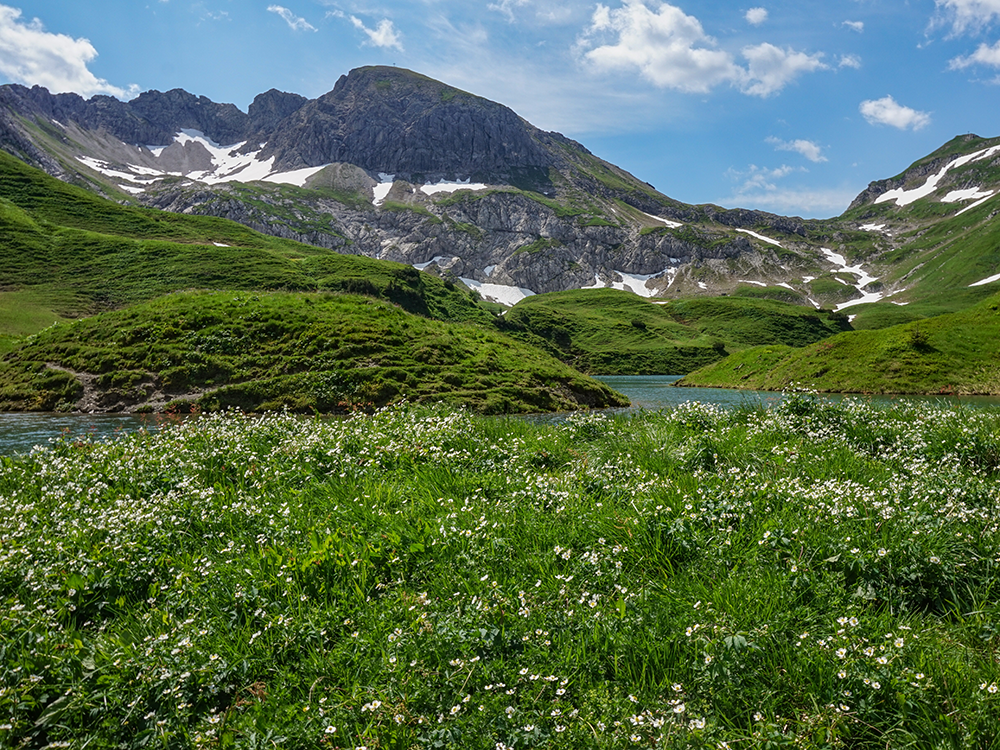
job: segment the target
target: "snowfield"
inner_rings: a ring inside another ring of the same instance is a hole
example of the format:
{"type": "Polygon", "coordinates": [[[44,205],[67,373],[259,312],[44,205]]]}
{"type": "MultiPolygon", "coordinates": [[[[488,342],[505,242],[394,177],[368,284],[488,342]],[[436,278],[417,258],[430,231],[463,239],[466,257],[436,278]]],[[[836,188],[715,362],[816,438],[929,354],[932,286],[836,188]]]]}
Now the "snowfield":
{"type": "MultiPolygon", "coordinates": [[[[899,188],[885,192],[874,200],[875,204],[891,201],[895,201],[897,206],[906,206],[935,192],[938,184],[950,170],[977,161],[989,158],[1000,151],[1000,146],[995,146],[956,158],[944,166],[936,173],[928,177],[924,184],[911,190],[899,188]]],[[[963,193],[969,191],[953,191],[949,196],[955,193],[963,193]]],[[[954,200],[962,200],[971,198],[957,198],[954,200]]],[[[974,207],[970,206],[962,211],[974,207]]],[[[981,188],[975,188],[978,192],[981,188]]]]}
{"type": "MultiPolygon", "coordinates": [[[[159,179],[170,176],[181,176],[205,184],[212,185],[236,181],[247,182],[260,181],[304,187],[307,180],[327,166],[312,167],[284,172],[273,171],[274,157],[262,161],[259,156],[266,144],[261,144],[257,150],[246,154],[237,153],[246,142],[223,146],[206,137],[200,130],[182,129],[175,138],[174,143],[184,146],[194,145],[202,148],[208,153],[212,168],[184,173],[134,164],[116,165],[88,157],[77,157],[78,161],[88,167],[124,184],[118,184],[121,189],[134,194],[141,193],[159,179]]],[[[149,146],[144,149],[157,161],[170,146],[149,146]]]]}

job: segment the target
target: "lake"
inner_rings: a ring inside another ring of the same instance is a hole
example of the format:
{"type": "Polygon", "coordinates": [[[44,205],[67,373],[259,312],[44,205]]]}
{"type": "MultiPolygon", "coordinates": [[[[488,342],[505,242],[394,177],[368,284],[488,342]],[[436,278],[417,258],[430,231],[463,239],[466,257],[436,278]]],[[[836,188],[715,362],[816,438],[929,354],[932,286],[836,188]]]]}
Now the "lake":
{"type": "MultiPolygon", "coordinates": [[[[164,418],[148,415],[99,414],[13,413],[0,415],[0,456],[30,452],[34,446],[46,446],[50,440],[63,436],[102,439],[126,432],[158,429],[164,418]]],[[[596,378],[629,397],[632,402],[631,408],[617,411],[627,411],[641,409],[654,410],[673,407],[688,401],[699,401],[730,407],[746,404],[767,406],[779,403],[783,398],[783,394],[774,392],[700,388],[678,388],[673,386],[680,376],[604,376],[596,378]]],[[[854,395],[853,398],[870,398],[874,401],[888,403],[901,398],[947,404],[959,403],[977,407],[1000,407],[1000,397],[883,396],[863,397],[854,395]]],[[[845,396],[830,393],[823,398],[840,399],[845,396]]]]}

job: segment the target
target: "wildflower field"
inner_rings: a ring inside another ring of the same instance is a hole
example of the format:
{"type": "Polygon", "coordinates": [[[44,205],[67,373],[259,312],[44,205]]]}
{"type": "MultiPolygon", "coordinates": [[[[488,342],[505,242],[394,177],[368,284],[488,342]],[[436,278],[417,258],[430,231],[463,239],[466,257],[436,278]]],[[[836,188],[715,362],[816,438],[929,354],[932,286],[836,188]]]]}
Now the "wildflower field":
{"type": "Polygon", "coordinates": [[[551,748],[990,748],[1000,736],[1000,548],[1000,413],[929,406],[826,402],[796,395],[771,410],[752,405],[726,411],[699,404],[629,416],[579,414],[557,424],[473,416],[447,407],[401,406],[341,421],[225,413],[105,443],[66,438],[26,456],[0,459],[0,748],[551,748]]]}

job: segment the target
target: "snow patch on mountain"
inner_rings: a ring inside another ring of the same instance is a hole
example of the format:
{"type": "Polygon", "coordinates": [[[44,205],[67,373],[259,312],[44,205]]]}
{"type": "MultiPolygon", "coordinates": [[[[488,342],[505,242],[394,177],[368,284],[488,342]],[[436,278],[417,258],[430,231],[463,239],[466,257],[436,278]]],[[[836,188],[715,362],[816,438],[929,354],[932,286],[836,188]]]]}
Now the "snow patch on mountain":
{"type": "Polygon", "coordinates": [[[973,287],[980,286],[995,282],[1000,280],[1000,273],[973,283],[968,286],[973,287]]]}
{"type": "Polygon", "coordinates": [[[757,239],[767,243],[771,244],[780,248],[782,247],[781,243],[773,239],[764,236],[752,231],[744,229],[736,229],[736,231],[749,235],[757,239]]]}
{"type": "Polygon", "coordinates": [[[654,215],[644,212],[639,211],[644,215],[650,218],[663,224],[669,228],[679,228],[684,226],[683,223],[667,219],[654,215]]]}
{"type": "Polygon", "coordinates": [[[956,217],[981,205],[992,198],[996,193],[991,193],[967,206],[956,213],[956,217]]]}
{"type": "Polygon", "coordinates": [[[288,172],[270,174],[262,179],[266,182],[291,185],[299,187],[304,187],[308,179],[330,165],[325,165],[318,167],[305,168],[288,172]]]}
{"type": "Polygon", "coordinates": [[[460,277],[461,282],[478,293],[484,299],[506,305],[511,307],[523,299],[535,295],[534,291],[526,288],[480,282],[470,278],[460,277]]]}
{"type": "Polygon", "coordinates": [[[395,179],[395,175],[384,173],[378,173],[379,183],[373,188],[374,196],[373,205],[379,206],[383,203],[391,189],[395,179]]]}
{"type": "Polygon", "coordinates": [[[421,192],[429,196],[439,193],[453,193],[462,190],[481,190],[489,188],[486,184],[478,183],[471,183],[471,178],[461,181],[443,181],[433,184],[425,184],[420,187],[421,192]]]}
{"type": "Polygon", "coordinates": [[[983,191],[977,187],[960,190],[953,190],[940,200],[945,203],[951,203],[968,200],[978,200],[985,197],[989,197],[993,195],[993,191],[983,191]]]}
{"type": "MultiPolygon", "coordinates": [[[[864,287],[879,279],[870,275],[860,264],[856,266],[849,266],[844,256],[834,252],[827,248],[821,248],[821,251],[829,262],[836,266],[835,273],[843,273],[858,276],[857,282],[854,287],[862,296],[861,298],[850,300],[839,305],[834,309],[837,311],[860,304],[880,301],[885,296],[880,292],[865,292],[864,287]]],[[[841,283],[846,283],[840,279],[841,283]]]]}
{"type": "Polygon", "coordinates": [[[629,291],[645,298],[651,298],[657,295],[657,290],[646,286],[649,280],[666,276],[668,280],[668,288],[673,282],[679,269],[669,267],[658,273],[644,275],[628,273],[616,270],[611,272],[622,280],[603,284],[599,276],[595,276],[594,284],[582,287],[582,289],[613,288],[624,291],[629,291]]]}
{"type": "Polygon", "coordinates": [[[306,168],[284,172],[273,171],[274,157],[266,160],[258,159],[264,144],[256,151],[246,154],[238,153],[245,143],[223,146],[207,137],[200,131],[189,129],[181,129],[171,146],[149,146],[145,149],[155,162],[164,158],[164,153],[176,143],[185,148],[192,146],[203,148],[212,167],[187,173],[136,164],[114,164],[85,156],[77,156],[79,162],[113,179],[130,185],[119,184],[120,188],[134,194],[143,192],[157,180],[169,176],[180,176],[209,185],[238,181],[245,182],[262,181],[304,187],[307,179],[329,165],[306,168]]]}
{"type": "Polygon", "coordinates": [[[894,200],[897,206],[904,207],[935,192],[938,184],[950,170],[960,167],[973,162],[989,158],[1000,151],[1000,146],[994,146],[956,158],[944,166],[936,173],[928,177],[924,184],[911,190],[900,188],[888,191],[877,197],[873,203],[877,204],[894,200]]]}

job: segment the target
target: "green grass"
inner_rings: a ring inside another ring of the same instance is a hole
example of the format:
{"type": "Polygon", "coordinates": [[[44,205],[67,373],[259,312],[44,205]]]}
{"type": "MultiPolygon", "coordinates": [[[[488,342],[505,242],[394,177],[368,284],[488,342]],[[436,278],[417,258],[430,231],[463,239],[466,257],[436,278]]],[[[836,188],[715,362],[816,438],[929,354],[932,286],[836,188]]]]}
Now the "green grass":
{"type": "Polygon", "coordinates": [[[704,333],[722,338],[728,347],[736,350],[764,344],[780,344],[792,346],[802,346],[824,339],[849,328],[846,315],[776,301],[723,298],[697,298],[670,302],[662,307],[675,320],[695,327],[704,333]]]}
{"type": "Polygon", "coordinates": [[[504,316],[503,324],[514,336],[543,347],[580,370],[602,374],[681,374],[724,357],[726,353],[766,342],[800,345],[817,341],[843,329],[847,318],[773,301],[729,298],[694,299],[655,304],[632,293],[609,289],[595,289],[535,295],[520,302],[504,316]]]}
{"type": "Polygon", "coordinates": [[[557,425],[472,417],[461,411],[409,407],[346,420],[218,415],[100,445],[72,434],[45,450],[0,462],[0,741],[5,747],[170,748],[224,747],[341,748],[814,748],[818,750],[988,748],[1000,733],[998,486],[1000,418],[992,412],[824,403],[797,396],[772,411],[748,407],[726,412],[697,404],[624,418],[582,414],[557,425]]]}
{"type": "Polygon", "coordinates": [[[277,409],[324,413],[376,407],[401,400],[449,402],[487,413],[541,412],[624,405],[628,400],[544,353],[479,326],[443,323],[416,316],[389,304],[353,295],[210,292],[179,293],[50,328],[31,336],[0,361],[0,410],[157,409],[179,401],[211,411],[235,406],[250,411],[277,409]]]}
{"type": "Polygon", "coordinates": [[[38,331],[65,318],[53,310],[56,306],[72,310],[76,305],[76,301],[69,297],[62,299],[61,304],[49,294],[38,295],[34,289],[9,292],[0,292],[0,332],[0,354],[6,353],[22,337],[38,331]]]}
{"type": "Polygon", "coordinates": [[[778,348],[750,349],[687,376],[682,384],[780,390],[795,385],[825,392],[933,394],[937,393],[1000,394],[1000,372],[996,366],[1000,353],[1000,295],[995,295],[966,310],[882,329],[848,332],[800,349],[778,348]]]}

